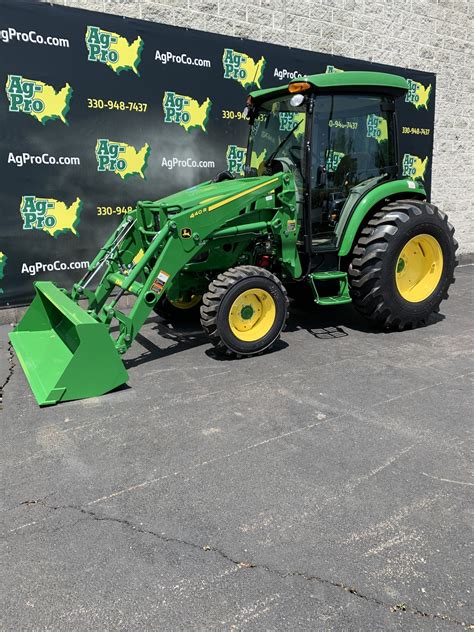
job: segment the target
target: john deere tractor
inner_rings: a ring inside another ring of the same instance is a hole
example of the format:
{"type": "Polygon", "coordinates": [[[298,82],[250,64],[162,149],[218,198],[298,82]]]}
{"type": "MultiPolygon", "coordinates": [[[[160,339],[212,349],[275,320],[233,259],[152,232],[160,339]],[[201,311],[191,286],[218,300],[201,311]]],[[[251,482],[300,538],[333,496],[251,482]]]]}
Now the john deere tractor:
{"type": "Polygon", "coordinates": [[[240,176],[224,170],[209,181],[156,201],[142,201],[126,216],[98,253],[85,276],[69,292],[49,282],[37,282],[35,299],[10,337],[40,406],[103,394],[126,382],[129,377],[119,356],[126,352],[153,309],[172,319],[199,309],[202,327],[219,352],[237,357],[255,355],[269,348],[279,337],[288,316],[288,294],[309,288],[314,302],[321,307],[352,303],[374,326],[401,330],[423,324],[446,297],[456,263],[454,231],[445,214],[427,201],[422,181],[400,176],[394,101],[409,89],[405,78],[376,72],[346,72],[303,77],[283,86],[251,92],[244,111],[250,126],[245,168],[240,176]],[[128,312],[118,307],[124,294],[135,297],[128,312]]]}

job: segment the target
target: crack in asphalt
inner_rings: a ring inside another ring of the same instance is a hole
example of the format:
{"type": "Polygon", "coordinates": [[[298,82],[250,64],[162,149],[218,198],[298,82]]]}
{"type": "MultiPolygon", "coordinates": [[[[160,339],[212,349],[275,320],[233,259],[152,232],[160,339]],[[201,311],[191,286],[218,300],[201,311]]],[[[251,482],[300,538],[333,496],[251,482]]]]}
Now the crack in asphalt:
{"type": "Polygon", "coordinates": [[[8,354],[8,364],[9,366],[7,375],[5,381],[0,386],[0,390],[3,391],[9,382],[12,377],[14,372],[15,364],[13,348],[11,341],[9,341],[7,346],[8,354]]]}
{"type": "MultiPolygon", "coordinates": [[[[52,508],[48,506],[47,506],[45,502],[47,498],[51,497],[53,494],[53,492],[50,493],[45,496],[37,499],[28,499],[19,503],[20,504],[15,507],[24,506],[22,505],[30,506],[38,504],[41,504],[49,508],[52,508]]],[[[12,508],[13,509],[16,507],[12,508]]]]}
{"type": "MultiPolygon", "coordinates": [[[[221,549],[210,545],[200,545],[193,542],[156,532],[134,523],[127,519],[103,515],[76,505],[49,505],[42,499],[24,501],[21,505],[41,505],[53,511],[70,510],[76,511],[93,520],[100,522],[111,522],[125,526],[130,529],[156,538],[163,542],[187,546],[202,552],[212,552],[241,569],[258,569],[276,575],[284,579],[295,577],[308,581],[312,581],[341,590],[365,601],[370,604],[382,607],[393,613],[397,612],[426,618],[432,620],[440,620],[465,627],[471,627],[465,622],[447,615],[436,613],[430,613],[405,604],[390,604],[376,597],[364,594],[355,588],[344,583],[299,571],[285,571],[262,564],[236,559],[221,549]]],[[[78,524],[78,520],[72,524],[78,524]]]]}

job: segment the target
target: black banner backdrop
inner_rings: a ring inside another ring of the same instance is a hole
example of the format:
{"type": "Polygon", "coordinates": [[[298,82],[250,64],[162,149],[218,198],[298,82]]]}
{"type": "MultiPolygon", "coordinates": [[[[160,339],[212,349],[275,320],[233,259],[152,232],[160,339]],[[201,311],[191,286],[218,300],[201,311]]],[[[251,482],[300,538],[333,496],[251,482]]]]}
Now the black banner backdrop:
{"type": "Polygon", "coordinates": [[[0,99],[0,306],[23,305],[32,298],[34,280],[50,279],[68,287],[85,273],[83,268],[124,215],[138,200],[155,199],[206,180],[227,167],[238,173],[244,159],[248,123],[241,117],[246,95],[251,89],[286,83],[297,75],[350,70],[375,70],[398,73],[410,80],[410,93],[398,103],[400,161],[403,175],[422,177],[430,191],[434,112],[435,76],[428,73],[107,15],[50,5],[0,0],[0,75],[3,87],[0,99]]]}

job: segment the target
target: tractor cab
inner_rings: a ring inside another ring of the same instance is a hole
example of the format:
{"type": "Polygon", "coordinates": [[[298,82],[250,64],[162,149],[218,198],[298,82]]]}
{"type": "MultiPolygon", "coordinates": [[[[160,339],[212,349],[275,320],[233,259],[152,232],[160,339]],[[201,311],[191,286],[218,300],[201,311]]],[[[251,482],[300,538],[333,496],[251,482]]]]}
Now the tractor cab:
{"type": "Polygon", "coordinates": [[[394,99],[406,92],[407,84],[403,78],[390,74],[370,72],[345,72],[341,73],[315,75],[297,79],[286,86],[251,93],[247,102],[247,114],[251,125],[247,154],[246,175],[270,175],[283,170],[294,173],[301,223],[301,243],[309,254],[336,250],[342,233],[338,228],[342,217],[347,217],[358,195],[350,195],[354,188],[365,191],[381,182],[398,178],[397,139],[394,99]]]}

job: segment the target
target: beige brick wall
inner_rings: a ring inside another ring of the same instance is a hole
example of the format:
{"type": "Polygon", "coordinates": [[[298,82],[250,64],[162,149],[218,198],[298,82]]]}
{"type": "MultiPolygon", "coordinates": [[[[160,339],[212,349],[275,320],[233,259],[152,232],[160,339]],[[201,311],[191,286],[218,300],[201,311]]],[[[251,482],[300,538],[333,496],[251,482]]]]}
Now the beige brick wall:
{"type": "Polygon", "coordinates": [[[437,73],[436,116],[434,144],[432,201],[448,213],[455,226],[462,253],[474,253],[473,208],[474,185],[473,144],[473,77],[472,28],[473,0],[254,0],[247,2],[239,0],[77,0],[56,0],[57,4],[99,11],[283,45],[429,71],[437,73]]]}

